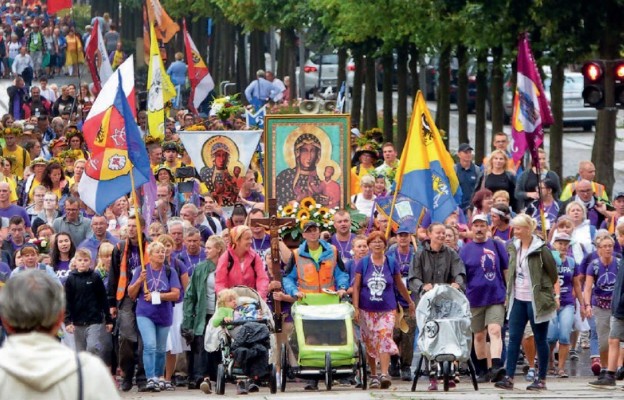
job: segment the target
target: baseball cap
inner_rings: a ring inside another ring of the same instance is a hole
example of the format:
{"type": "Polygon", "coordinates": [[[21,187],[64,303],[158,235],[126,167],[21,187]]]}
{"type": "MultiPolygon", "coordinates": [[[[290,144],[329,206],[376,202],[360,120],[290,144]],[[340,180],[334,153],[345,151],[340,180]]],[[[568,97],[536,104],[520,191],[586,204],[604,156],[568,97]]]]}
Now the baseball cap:
{"type": "Polygon", "coordinates": [[[470,144],[466,143],[461,143],[463,144],[460,144],[457,151],[459,152],[472,151],[474,150],[470,144]]]}
{"type": "Polygon", "coordinates": [[[305,223],[303,228],[303,232],[306,232],[309,228],[314,227],[315,227],[319,228],[319,224],[317,222],[313,221],[309,221],[305,223]]]}
{"type": "Polygon", "coordinates": [[[474,223],[477,221],[482,221],[486,223],[487,225],[488,221],[487,215],[483,214],[477,214],[472,217],[472,223],[474,223]]]}
{"type": "Polygon", "coordinates": [[[396,233],[398,234],[405,233],[412,234],[413,232],[405,225],[400,225],[397,230],[396,233]]]}
{"type": "Polygon", "coordinates": [[[559,241],[566,241],[570,242],[572,240],[570,236],[566,233],[562,232],[557,232],[554,236],[553,240],[554,242],[559,241]]]}
{"type": "Polygon", "coordinates": [[[624,192],[618,192],[614,195],[613,199],[614,201],[620,197],[624,197],[624,192]]]}

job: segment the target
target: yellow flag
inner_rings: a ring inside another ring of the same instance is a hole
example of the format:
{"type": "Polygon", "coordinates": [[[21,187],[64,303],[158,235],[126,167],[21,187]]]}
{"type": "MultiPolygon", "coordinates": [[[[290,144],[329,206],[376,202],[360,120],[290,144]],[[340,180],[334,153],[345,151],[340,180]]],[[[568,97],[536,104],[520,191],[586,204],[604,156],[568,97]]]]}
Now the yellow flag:
{"type": "Polygon", "coordinates": [[[167,103],[172,100],[176,95],[175,88],[166,72],[160,53],[153,24],[150,24],[150,35],[151,39],[147,89],[148,89],[147,106],[147,110],[149,134],[154,137],[163,140],[164,136],[165,108],[167,103]]]}

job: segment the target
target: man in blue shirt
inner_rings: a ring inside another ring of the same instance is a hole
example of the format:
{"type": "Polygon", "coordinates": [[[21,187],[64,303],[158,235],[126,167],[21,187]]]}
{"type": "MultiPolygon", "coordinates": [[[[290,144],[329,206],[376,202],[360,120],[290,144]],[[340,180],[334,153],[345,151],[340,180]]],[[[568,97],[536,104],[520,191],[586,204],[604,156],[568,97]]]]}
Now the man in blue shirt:
{"type": "Polygon", "coordinates": [[[462,196],[460,208],[466,213],[470,207],[470,203],[475,187],[479,170],[473,161],[473,148],[467,143],[461,143],[458,149],[457,154],[459,161],[455,166],[455,169],[461,190],[462,190],[462,196]]]}
{"type": "Polygon", "coordinates": [[[261,69],[256,72],[257,79],[251,82],[245,90],[245,95],[249,103],[257,109],[261,107],[271,99],[278,93],[280,92],[279,88],[275,87],[271,82],[265,79],[265,71],[261,69]]]}
{"type": "Polygon", "coordinates": [[[91,252],[91,258],[94,265],[97,263],[97,255],[100,244],[105,240],[116,246],[118,239],[109,232],[107,230],[108,226],[108,222],[105,216],[101,215],[94,215],[91,220],[91,227],[93,234],[81,242],[77,247],[87,249],[91,252]]]}

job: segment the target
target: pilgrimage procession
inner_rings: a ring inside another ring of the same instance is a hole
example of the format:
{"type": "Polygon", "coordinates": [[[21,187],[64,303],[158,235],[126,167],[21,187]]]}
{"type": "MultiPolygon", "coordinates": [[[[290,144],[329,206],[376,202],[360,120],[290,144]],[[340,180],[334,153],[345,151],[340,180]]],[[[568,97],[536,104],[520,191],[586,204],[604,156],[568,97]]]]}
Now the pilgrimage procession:
{"type": "Polygon", "coordinates": [[[624,107],[624,1],[546,1],[330,0],[13,0],[0,5],[0,399],[40,399],[197,398],[216,395],[255,398],[510,398],[624,398],[624,266],[624,166],[624,121],[617,111],[624,107]]]}

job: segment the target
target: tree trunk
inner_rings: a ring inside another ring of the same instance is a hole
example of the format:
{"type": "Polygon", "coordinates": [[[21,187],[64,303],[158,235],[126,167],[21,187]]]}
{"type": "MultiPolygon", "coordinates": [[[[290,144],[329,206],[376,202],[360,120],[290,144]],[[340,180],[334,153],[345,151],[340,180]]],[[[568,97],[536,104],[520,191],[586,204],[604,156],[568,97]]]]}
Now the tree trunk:
{"type": "MultiPolygon", "coordinates": [[[[119,31],[122,41],[135,43],[137,38],[143,37],[143,17],[142,8],[133,8],[125,6],[122,11],[122,17],[121,26],[119,27],[119,31]]],[[[143,54],[140,54],[135,57],[143,57],[143,54]]],[[[92,7],[92,15],[94,11],[92,7]]]]}
{"type": "Polygon", "coordinates": [[[290,84],[289,89],[290,99],[297,99],[297,94],[296,69],[296,55],[297,51],[296,36],[294,29],[290,28],[286,28],[282,30],[282,37],[280,49],[280,54],[284,54],[285,63],[284,72],[285,76],[289,76],[290,84]]]}
{"type": "Polygon", "coordinates": [[[551,125],[549,133],[550,139],[549,169],[555,172],[561,177],[563,177],[562,173],[563,169],[562,157],[563,147],[562,149],[563,139],[563,87],[565,79],[564,70],[565,64],[560,62],[552,65],[552,74],[550,92],[551,99],[550,106],[553,118],[553,125],[551,125]]]}
{"type": "Polygon", "coordinates": [[[256,72],[261,69],[264,70],[265,68],[264,41],[264,32],[253,30],[249,35],[250,52],[249,61],[249,75],[251,80],[256,79],[256,72]]]}
{"type": "Polygon", "coordinates": [[[451,46],[447,44],[444,44],[441,51],[439,59],[439,72],[438,99],[436,117],[436,125],[438,129],[445,132],[440,132],[443,136],[444,142],[448,149],[450,117],[450,66],[451,46]]]}
{"type": "MultiPolygon", "coordinates": [[[[249,77],[247,73],[247,60],[245,46],[245,34],[242,26],[236,26],[236,49],[237,53],[236,62],[236,81],[237,85],[238,93],[243,93],[249,83],[249,77]]],[[[246,99],[242,100],[246,102],[246,99]]],[[[242,97],[244,98],[244,94],[242,97]]]]}
{"type": "Polygon", "coordinates": [[[397,104],[397,139],[394,143],[396,144],[398,154],[401,154],[405,142],[407,137],[407,101],[409,80],[408,71],[408,44],[403,42],[397,49],[397,80],[398,84],[397,93],[398,97],[397,104]]]}
{"type": "Polygon", "coordinates": [[[393,69],[393,58],[392,53],[382,55],[383,79],[383,124],[384,140],[387,142],[393,142],[393,104],[392,97],[393,91],[392,87],[393,69]]]}
{"type": "MultiPolygon", "coordinates": [[[[346,48],[343,47],[338,50],[338,62],[337,81],[338,91],[344,81],[346,87],[346,82],[347,76],[346,72],[347,62],[347,56],[348,56],[346,48]]],[[[347,91],[348,94],[348,88],[346,88],[347,91]]]]}
{"type": "Polygon", "coordinates": [[[361,50],[354,50],[354,60],[355,66],[353,88],[351,102],[351,122],[352,126],[359,127],[361,126],[361,115],[362,93],[362,89],[364,72],[364,59],[361,50]]]}
{"type": "MultiPolygon", "coordinates": [[[[411,76],[411,81],[409,85],[409,95],[412,96],[412,99],[415,99],[417,91],[421,90],[420,85],[419,78],[418,65],[420,56],[419,51],[415,44],[410,43],[408,53],[409,51],[409,68],[411,76]]],[[[424,94],[426,98],[426,94],[424,93],[424,94]]]]}
{"type": "Polygon", "coordinates": [[[370,54],[365,57],[365,84],[364,107],[364,130],[368,130],[373,128],[378,127],[377,108],[376,95],[377,95],[375,79],[375,58],[370,54]]]}
{"type": "Polygon", "coordinates": [[[481,164],[486,152],[486,125],[485,106],[487,94],[487,50],[482,50],[478,52],[477,61],[478,68],[477,73],[477,91],[475,109],[476,116],[475,129],[475,162],[480,165],[481,164]]]}
{"type": "Polygon", "coordinates": [[[458,44],[456,53],[458,61],[457,95],[458,123],[458,144],[469,142],[468,133],[468,64],[467,49],[465,45],[458,44]]]}
{"type": "Polygon", "coordinates": [[[490,108],[490,112],[492,125],[492,132],[502,132],[505,116],[504,117],[503,96],[503,86],[504,84],[503,79],[502,56],[503,50],[501,46],[497,46],[492,49],[493,60],[491,76],[490,108]]]}
{"type": "MultiPolygon", "coordinates": [[[[115,24],[119,25],[119,2],[117,1],[112,2],[109,0],[91,0],[91,17],[101,16],[105,13],[108,13],[115,24]]],[[[126,19],[126,16],[123,16],[125,23],[132,24],[132,20],[126,19]]],[[[124,14],[126,10],[124,6],[124,14]]]]}

